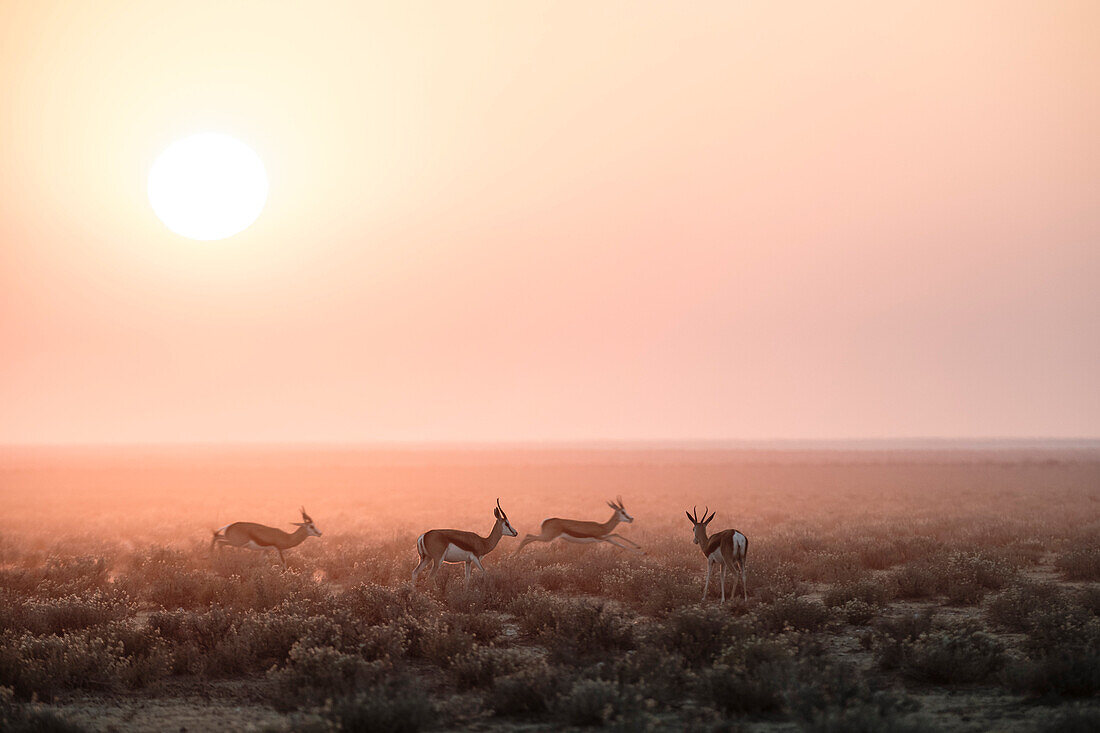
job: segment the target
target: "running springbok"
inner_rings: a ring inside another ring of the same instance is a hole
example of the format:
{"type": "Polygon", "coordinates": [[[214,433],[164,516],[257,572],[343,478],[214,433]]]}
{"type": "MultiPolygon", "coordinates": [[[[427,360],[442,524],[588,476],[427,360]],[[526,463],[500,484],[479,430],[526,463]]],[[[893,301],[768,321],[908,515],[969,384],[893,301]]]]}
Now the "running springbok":
{"type": "Polygon", "coordinates": [[[303,521],[294,523],[298,528],[295,532],[289,533],[279,529],[260,524],[248,522],[235,522],[214,531],[210,549],[220,548],[224,545],[264,551],[276,550],[284,568],[286,564],[282,551],[295,547],[311,536],[320,537],[322,534],[302,506],[300,509],[303,521]]]}
{"type": "Polygon", "coordinates": [[[465,586],[469,586],[472,565],[485,572],[480,560],[495,548],[503,535],[514,537],[518,535],[500,506],[498,497],[494,512],[495,524],[487,537],[482,537],[473,532],[448,529],[436,529],[425,532],[417,538],[417,549],[420,559],[419,563],[412,572],[412,580],[415,585],[418,575],[431,563],[435,563],[429,578],[435,578],[444,563],[456,564],[465,562],[465,586]]]}
{"type": "Polygon", "coordinates": [[[582,543],[605,542],[629,550],[644,554],[639,545],[628,539],[612,531],[620,522],[631,523],[635,520],[626,512],[621,496],[614,502],[607,502],[614,512],[609,520],[603,523],[588,521],[554,518],[547,519],[542,523],[539,535],[528,534],[521,542],[514,554],[518,554],[530,542],[550,542],[558,538],[570,542],[582,543]],[[627,544],[620,544],[617,540],[621,540],[627,544]]]}
{"type": "Polygon", "coordinates": [[[702,520],[698,519],[695,507],[691,513],[684,511],[694,528],[694,543],[699,545],[706,559],[707,570],[706,581],[702,598],[705,602],[714,565],[721,565],[721,599],[725,602],[725,583],[727,567],[734,576],[734,586],[731,592],[731,597],[736,595],[738,578],[746,601],[747,599],[747,587],[745,581],[745,564],[747,553],[748,540],[744,534],[734,529],[724,530],[708,537],[707,526],[714,517],[714,512],[707,517],[707,507],[702,520]]]}

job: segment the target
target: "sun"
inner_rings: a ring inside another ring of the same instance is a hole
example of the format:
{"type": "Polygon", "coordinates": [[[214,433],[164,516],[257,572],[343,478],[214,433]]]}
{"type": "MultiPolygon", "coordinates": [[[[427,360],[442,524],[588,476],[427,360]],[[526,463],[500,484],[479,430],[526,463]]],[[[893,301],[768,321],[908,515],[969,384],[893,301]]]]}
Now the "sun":
{"type": "Polygon", "coordinates": [[[235,138],[219,133],[200,133],[178,140],[167,147],[155,160],[149,172],[147,187],[148,197],[155,213],[170,230],[187,238],[204,241],[224,239],[244,230],[256,220],[264,208],[269,188],[266,170],[259,156],[249,147],[235,138]]]}

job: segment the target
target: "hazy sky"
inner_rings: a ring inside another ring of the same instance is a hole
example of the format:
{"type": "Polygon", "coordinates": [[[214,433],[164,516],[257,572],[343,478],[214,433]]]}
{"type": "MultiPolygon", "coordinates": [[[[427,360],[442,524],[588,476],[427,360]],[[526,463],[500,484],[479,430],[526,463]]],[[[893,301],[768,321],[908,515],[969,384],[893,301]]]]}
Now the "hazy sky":
{"type": "Polygon", "coordinates": [[[1100,2],[698,3],[319,3],[1,3],[0,8],[0,441],[720,439],[946,436],[1099,436],[1100,419],[1100,2]],[[198,130],[230,133],[253,147],[268,166],[272,194],[253,227],[222,242],[195,242],[175,236],[154,216],[144,189],[150,163],[169,142],[198,130]]]}

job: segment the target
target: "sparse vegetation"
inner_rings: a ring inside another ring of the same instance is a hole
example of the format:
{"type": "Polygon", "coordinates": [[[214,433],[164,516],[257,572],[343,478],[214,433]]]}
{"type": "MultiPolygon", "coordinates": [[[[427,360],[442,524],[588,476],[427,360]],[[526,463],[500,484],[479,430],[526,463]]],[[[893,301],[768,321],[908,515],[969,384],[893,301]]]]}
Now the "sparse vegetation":
{"type": "MultiPolygon", "coordinates": [[[[519,556],[490,555],[468,591],[452,567],[435,583],[409,584],[415,529],[383,518],[376,525],[336,529],[315,510],[326,537],[287,552],[288,570],[265,556],[230,550],[209,555],[202,543],[169,543],[170,530],[126,542],[91,533],[56,531],[49,543],[8,530],[0,538],[0,724],[6,730],[76,730],[107,727],[81,713],[74,699],[154,700],[164,693],[225,700],[272,715],[271,730],[391,730],[598,727],[627,729],[728,729],[767,720],[811,731],[920,731],[952,728],[947,714],[923,709],[915,702],[965,686],[974,694],[1008,699],[1040,729],[1091,729],[1100,713],[1100,587],[1097,583],[1095,535],[1100,503],[1090,501],[1065,512],[1052,504],[1046,474],[1036,468],[1033,494],[1019,490],[1008,505],[995,492],[960,498],[927,483],[909,493],[901,487],[873,513],[851,514],[849,500],[828,508],[831,495],[796,489],[737,497],[737,526],[749,536],[748,601],[717,602],[713,578],[710,598],[701,604],[703,565],[688,526],[659,493],[631,495],[640,521],[629,529],[648,550],[642,557],[602,547],[532,546],[519,556]],[[1065,706],[1055,716],[1038,716],[1034,701],[1065,706]]],[[[858,465],[848,473],[879,497],[879,479],[862,478],[858,465]]]]}

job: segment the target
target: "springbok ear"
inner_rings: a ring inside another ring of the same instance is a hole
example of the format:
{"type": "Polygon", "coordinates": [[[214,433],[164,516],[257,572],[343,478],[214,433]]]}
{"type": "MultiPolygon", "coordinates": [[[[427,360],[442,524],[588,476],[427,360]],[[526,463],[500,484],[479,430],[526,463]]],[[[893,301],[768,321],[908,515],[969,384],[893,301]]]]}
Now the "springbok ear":
{"type": "Polygon", "coordinates": [[[502,518],[501,515],[499,508],[494,508],[494,516],[499,519],[502,518]]]}
{"type": "Polygon", "coordinates": [[[707,524],[712,520],[713,520],[716,514],[716,511],[711,513],[711,515],[703,520],[703,524],[707,524]]]}
{"type": "Polygon", "coordinates": [[[697,523],[693,518],[690,513],[685,510],[685,514],[687,518],[691,521],[693,525],[697,523]]]}

